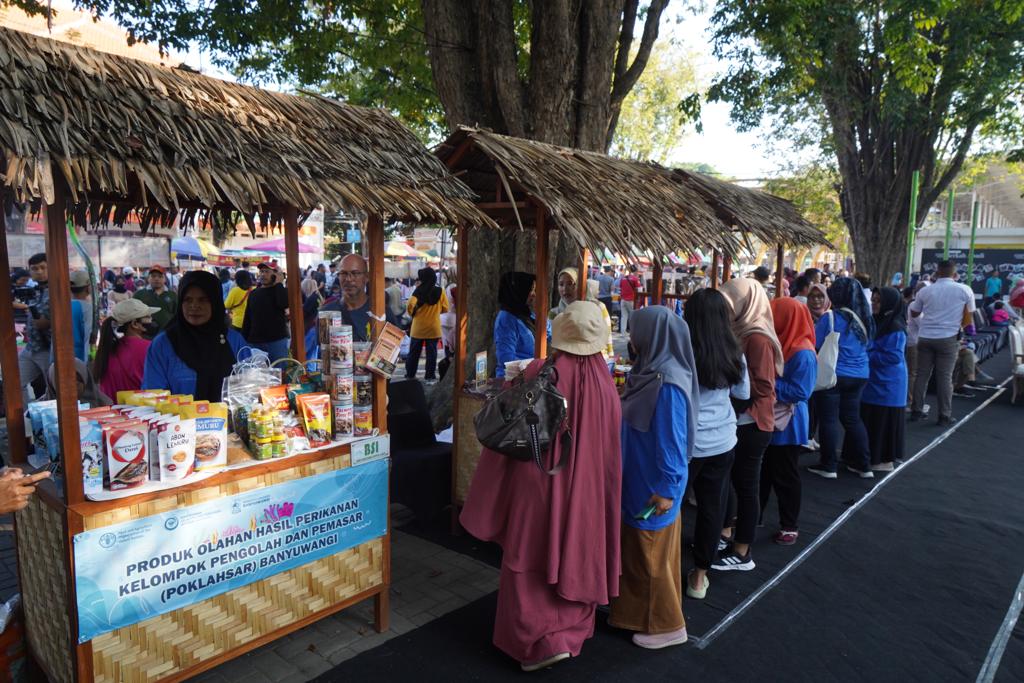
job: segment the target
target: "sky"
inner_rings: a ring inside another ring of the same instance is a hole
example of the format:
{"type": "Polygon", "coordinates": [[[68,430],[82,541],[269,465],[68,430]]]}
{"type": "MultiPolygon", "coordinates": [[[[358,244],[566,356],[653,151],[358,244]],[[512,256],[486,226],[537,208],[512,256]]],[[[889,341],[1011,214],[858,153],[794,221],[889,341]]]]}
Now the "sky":
{"type": "MultiPolygon", "coordinates": [[[[763,139],[764,131],[739,132],[729,118],[729,105],[724,103],[705,103],[702,108],[703,133],[690,131],[670,163],[707,163],[725,176],[741,180],[756,180],[781,174],[785,170],[779,159],[801,155],[784,144],[773,145],[774,150],[769,150],[763,139]]],[[[676,12],[683,20],[678,23],[671,17],[664,24],[659,39],[667,38],[679,42],[684,50],[696,55],[698,73],[702,82],[708,83],[727,66],[712,54],[710,21],[712,2],[704,2],[705,8],[697,13],[687,10],[676,12]]]]}

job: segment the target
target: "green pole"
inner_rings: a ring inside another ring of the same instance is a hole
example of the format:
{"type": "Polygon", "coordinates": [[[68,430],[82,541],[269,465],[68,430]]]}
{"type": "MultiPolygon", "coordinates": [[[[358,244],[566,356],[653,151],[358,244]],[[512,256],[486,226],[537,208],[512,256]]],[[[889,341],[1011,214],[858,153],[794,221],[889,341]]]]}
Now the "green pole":
{"type": "Polygon", "coordinates": [[[915,170],[912,175],[912,183],[909,212],[908,234],[907,241],[907,250],[904,273],[904,281],[909,283],[910,279],[911,269],[913,264],[917,216],[917,210],[919,190],[920,172],[915,170]]]}
{"type": "Polygon", "coordinates": [[[946,215],[946,230],[944,244],[943,258],[947,260],[949,259],[950,244],[952,237],[953,210],[954,208],[954,190],[950,189],[948,193],[948,201],[946,215]]]}
{"type": "Polygon", "coordinates": [[[974,199],[971,223],[971,233],[968,262],[967,274],[969,286],[973,281],[973,277],[974,271],[973,267],[974,263],[975,243],[977,229],[979,220],[980,208],[980,203],[975,195],[974,199]]]}

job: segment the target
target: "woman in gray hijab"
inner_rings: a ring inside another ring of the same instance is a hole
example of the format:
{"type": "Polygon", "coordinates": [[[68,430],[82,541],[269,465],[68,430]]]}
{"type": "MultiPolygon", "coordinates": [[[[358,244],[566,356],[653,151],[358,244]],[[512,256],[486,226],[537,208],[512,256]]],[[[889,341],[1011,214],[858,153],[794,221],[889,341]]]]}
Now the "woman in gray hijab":
{"type": "Polygon", "coordinates": [[[649,306],[630,317],[630,343],[637,357],[622,397],[622,429],[623,473],[620,596],[611,602],[610,625],[634,631],[633,642],[643,648],[658,649],[683,643],[688,639],[682,609],[680,505],[687,482],[688,458],[692,450],[699,397],[698,381],[687,323],[664,306],[649,306]]]}

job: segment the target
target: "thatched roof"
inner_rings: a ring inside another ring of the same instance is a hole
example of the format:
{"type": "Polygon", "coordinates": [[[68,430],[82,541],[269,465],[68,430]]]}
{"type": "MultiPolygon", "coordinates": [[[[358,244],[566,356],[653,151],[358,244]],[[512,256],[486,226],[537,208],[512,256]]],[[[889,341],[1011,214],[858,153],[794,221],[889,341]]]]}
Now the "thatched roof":
{"type": "Polygon", "coordinates": [[[282,94],[217,80],[184,69],[168,68],[0,28],[0,144],[5,155],[4,181],[21,199],[41,197],[49,204],[53,196],[51,161],[61,169],[76,201],[96,201],[96,196],[128,198],[137,207],[236,209],[249,214],[259,211],[278,211],[286,204],[305,211],[316,205],[361,210],[403,220],[429,220],[453,224],[494,225],[474,207],[472,191],[451,176],[406,127],[384,111],[346,105],[321,97],[282,94]]]}
{"type": "Polygon", "coordinates": [[[803,218],[794,205],[787,200],[773,195],[720,180],[704,174],[677,169],[673,172],[683,184],[694,189],[712,206],[718,216],[728,224],[768,244],[783,244],[794,246],[831,245],[820,231],[803,218]]]}
{"type": "Polygon", "coordinates": [[[626,254],[645,252],[660,256],[681,249],[720,248],[730,254],[736,251],[739,243],[731,230],[727,229],[696,190],[676,180],[671,171],[655,164],[623,160],[599,153],[587,152],[498,134],[474,128],[459,128],[435,152],[445,163],[453,161],[452,170],[487,202],[503,184],[544,205],[550,214],[554,226],[568,233],[578,244],[592,249],[607,248],[626,254]]]}

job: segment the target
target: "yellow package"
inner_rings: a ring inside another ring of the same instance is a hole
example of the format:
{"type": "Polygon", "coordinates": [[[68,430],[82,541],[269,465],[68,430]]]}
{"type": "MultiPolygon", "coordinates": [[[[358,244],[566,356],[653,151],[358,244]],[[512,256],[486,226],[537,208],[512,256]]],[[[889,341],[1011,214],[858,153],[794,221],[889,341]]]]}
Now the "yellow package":
{"type": "Polygon", "coordinates": [[[228,409],[225,403],[211,403],[206,400],[177,406],[178,414],[184,419],[196,418],[195,470],[200,471],[227,466],[227,421],[228,409]]]}
{"type": "Polygon", "coordinates": [[[145,397],[166,396],[170,395],[170,391],[166,389],[159,389],[157,390],[130,390],[118,391],[116,397],[117,404],[122,405],[144,405],[139,401],[145,397]]]}

